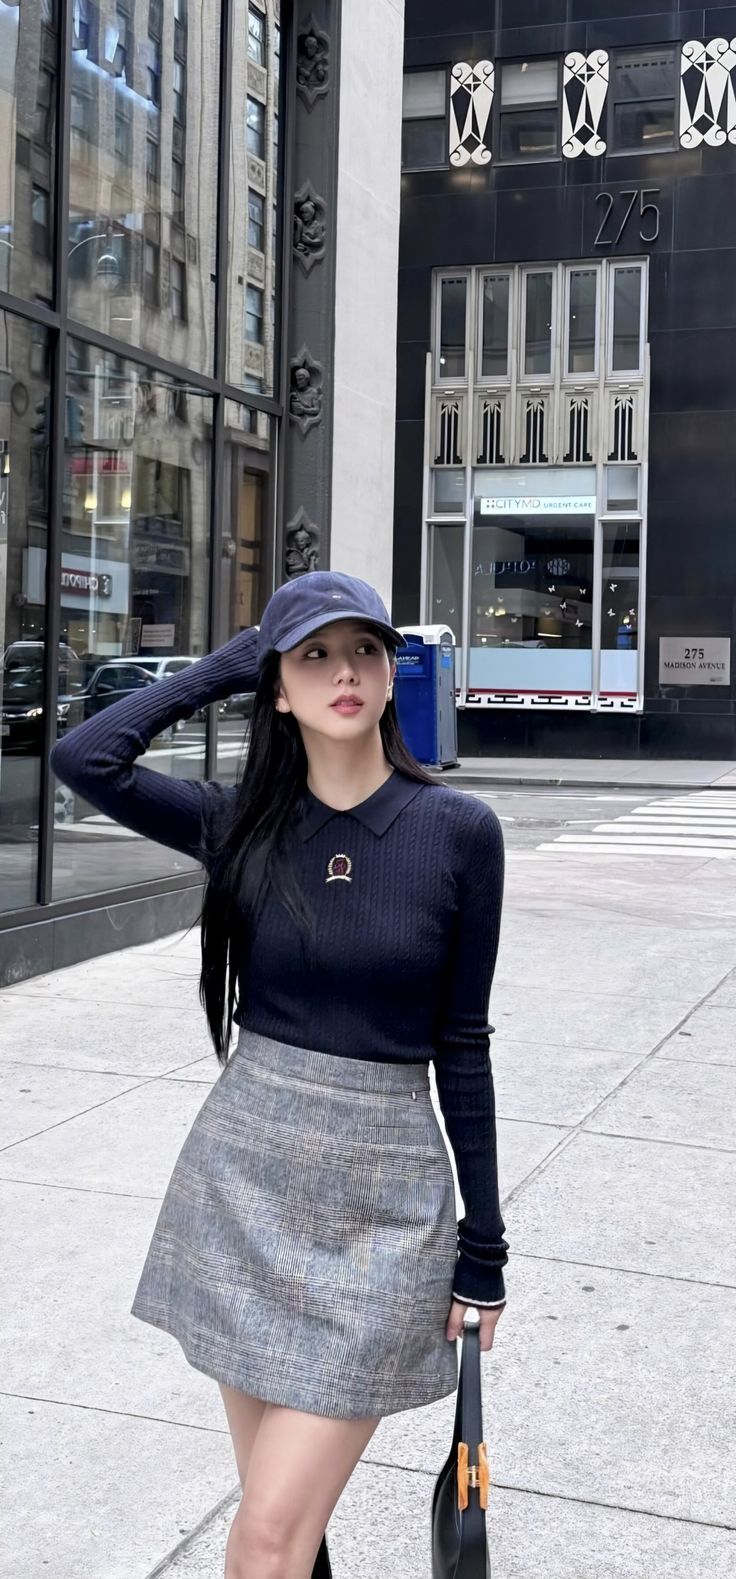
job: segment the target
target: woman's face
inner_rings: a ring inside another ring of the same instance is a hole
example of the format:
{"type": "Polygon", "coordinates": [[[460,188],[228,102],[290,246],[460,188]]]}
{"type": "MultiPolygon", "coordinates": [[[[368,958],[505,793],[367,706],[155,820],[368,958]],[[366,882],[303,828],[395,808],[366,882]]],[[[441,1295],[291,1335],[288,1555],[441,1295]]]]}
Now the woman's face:
{"type": "Polygon", "coordinates": [[[276,709],[282,713],[292,713],[303,731],[311,731],[337,741],[350,741],[363,736],[376,727],[384,711],[396,666],[390,659],[379,633],[372,626],[347,618],[322,627],[290,651],[280,655],[280,678],[275,697],[276,709]]]}

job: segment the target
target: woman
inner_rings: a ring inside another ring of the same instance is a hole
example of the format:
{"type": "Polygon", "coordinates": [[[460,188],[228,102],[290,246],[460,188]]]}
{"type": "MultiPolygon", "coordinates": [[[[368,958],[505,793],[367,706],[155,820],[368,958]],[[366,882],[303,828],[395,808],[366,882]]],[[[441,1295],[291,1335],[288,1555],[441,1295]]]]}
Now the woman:
{"type": "Polygon", "coordinates": [[[458,1338],[467,1304],[480,1308],[481,1348],[489,1349],[502,1308],[507,1247],[499,1205],[487,1008],[498,943],[503,877],[503,844],[498,820],[479,800],[435,782],[403,745],[392,699],[396,648],[405,644],[374,588],[345,574],[313,571],[276,590],[257,629],[245,631],[216,652],[75,728],[51,752],[57,775],[126,826],[202,860],[206,868],[200,993],[222,1071],[187,1137],[169,1183],[133,1302],[132,1314],[176,1336],[191,1364],[219,1381],[244,1493],[228,1538],[225,1579],[302,1579],[331,1573],[324,1532],[336,1502],[383,1415],[427,1404],[456,1390],[458,1338]],[[135,763],[158,733],[197,708],[250,688],[255,694],[246,770],[238,788],[170,779],[135,763]],[[458,1225],[451,1164],[430,1097],[429,1060],[466,1207],[458,1225]],[[228,1059],[233,1017],[240,1034],[228,1059]]]}

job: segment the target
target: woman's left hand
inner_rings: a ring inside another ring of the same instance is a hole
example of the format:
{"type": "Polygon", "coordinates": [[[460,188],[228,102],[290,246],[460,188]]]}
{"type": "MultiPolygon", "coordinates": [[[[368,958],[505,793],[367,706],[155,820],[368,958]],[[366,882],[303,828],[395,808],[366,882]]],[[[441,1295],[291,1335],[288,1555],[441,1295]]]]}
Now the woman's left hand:
{"type": "MultiPolygon", "coordinates": [[[[472,1307],[478,1310],[480,1321],[479,1331],[481,1352],[491,1349],[493,1345],[496,1327],[499,1319],[505,1308],[505,1304],[494,1308],[472,1307]]],[[[454,1300],[451,1305],[446,1331],[446,1335],[449,1341],[453,1341],[462,1335],[464,1320],[468,1305],[454,1300]]]]}

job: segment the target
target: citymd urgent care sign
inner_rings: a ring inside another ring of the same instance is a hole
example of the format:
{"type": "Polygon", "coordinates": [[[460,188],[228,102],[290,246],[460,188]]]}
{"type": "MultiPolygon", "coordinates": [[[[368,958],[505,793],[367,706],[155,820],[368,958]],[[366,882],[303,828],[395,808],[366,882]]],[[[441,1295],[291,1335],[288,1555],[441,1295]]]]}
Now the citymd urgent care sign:
{"type": "Polygon", "coordinates": [[[729,637],[661,637],[659,644],[659,682],[661,686],[726,685],[730,684],[731,642],[729,637]]]}

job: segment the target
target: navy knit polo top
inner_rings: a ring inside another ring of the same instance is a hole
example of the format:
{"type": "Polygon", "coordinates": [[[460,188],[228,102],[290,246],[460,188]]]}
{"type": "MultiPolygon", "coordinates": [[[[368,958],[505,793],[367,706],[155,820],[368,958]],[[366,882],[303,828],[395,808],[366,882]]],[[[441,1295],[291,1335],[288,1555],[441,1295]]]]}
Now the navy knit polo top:
{"type": "MultiPolygon", "coordinates": [[[[271,890],[267,895],[240,968],[238,1024],[276,1040],[344,1057],[386,1061],[433,1061],[440,1109],[455,1161],[466,1213],[458,1224],[458,1257],[452,1294],[467,1303],[496,1306],[505,1300],[503,1270],[508,1258],[498,1191],[494,1089],[489,1052],[488,1004],[499,939],[504,867],[502,834],[496,814],[476,799],[444,784],[419,784],[396,770],[375,793],[348,811],[334,810],[303,787],[288,850],[315,922],[315,939],[309,942],[271,890]]],[[[229,694],[256,689],[257,633],[251,629],[188,668],[122,700],[70,731],[53,749],[50,762],[58,776],[100,810],[139,833],[207,863],[207,849],[232,807],[236,789],[218,783],[172,779],[137,763],[155,736],[175,721],[229,694]]]]}

